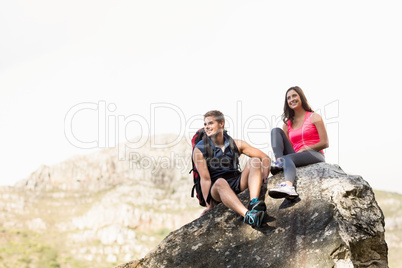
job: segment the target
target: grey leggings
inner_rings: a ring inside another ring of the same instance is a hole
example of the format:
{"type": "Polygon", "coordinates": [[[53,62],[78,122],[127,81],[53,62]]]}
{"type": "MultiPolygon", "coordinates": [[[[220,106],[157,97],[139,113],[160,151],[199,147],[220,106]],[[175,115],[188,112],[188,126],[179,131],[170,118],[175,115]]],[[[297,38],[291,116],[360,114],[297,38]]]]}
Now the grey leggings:
{"type": "Polygon", "coordinates": [[[271,132],[271,144],[273,151],[275,155],[275,160],[279,158],[283,164],[285,180],[294,183],[296,175],[296,167],[298,167],[316,163],[321,162],[325,162],[325,158],[323,154],[319,152],[315,151],[308,151],[296,153],[286,135],[281,128],[274,128],[271,132]]]}

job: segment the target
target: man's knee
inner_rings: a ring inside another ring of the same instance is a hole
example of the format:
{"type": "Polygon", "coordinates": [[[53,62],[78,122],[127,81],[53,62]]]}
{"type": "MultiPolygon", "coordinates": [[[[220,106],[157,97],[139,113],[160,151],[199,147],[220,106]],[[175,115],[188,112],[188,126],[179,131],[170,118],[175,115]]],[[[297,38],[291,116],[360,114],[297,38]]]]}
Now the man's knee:
{"type": "Polygon", "coordinates": [[[228,191],[233,191],[230,186],[228,182],[224,179],[222,178],[220,178],[216,180],[211,189],[211,192],[213,199],[219,202],[223,201],[222,200],[222,196],[228,195],[227,194],[228,191]]]}
{"type": "Polygon", "coordinates": [[[250,170],[261,170],[261,161],[260,159],[256,157],[253,157],[249,159],[248,163],[250,170]]]}
{"type": "Polygon", "coordinates": [[[218,178],[220,179],[217,179],[213,185],[213,186],[218,192],[222,189],[229,187],[230,189],[230,187],[227,181],[223,178],[218,178]]]}

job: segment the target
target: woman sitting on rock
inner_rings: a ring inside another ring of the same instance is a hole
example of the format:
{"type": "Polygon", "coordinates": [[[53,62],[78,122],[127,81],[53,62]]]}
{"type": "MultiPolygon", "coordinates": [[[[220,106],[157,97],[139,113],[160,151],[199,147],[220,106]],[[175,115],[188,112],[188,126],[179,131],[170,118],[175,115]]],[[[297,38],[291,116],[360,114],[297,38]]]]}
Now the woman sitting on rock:
{"type": "Polygon", "coordinates": [[[272,129],[271,134],[271,144],[276,160],[271,168],[271,173],[275,174],[283,169],[284,173],[285,181],[280,184],[278,188],[269,190],[269,195],[273,198],[279,198],[296,199],[298,195],[293,185],[295,181],[297,167],[320,162],[325,162],[325,159],[323,150],[329,146],[328,138],[324,123],[320,115],[313,112],[301,88],[297,86],[288,89],[285,95],[284,112],[282,116],[284,124],[283,129],[277,128],[272,129]]]}

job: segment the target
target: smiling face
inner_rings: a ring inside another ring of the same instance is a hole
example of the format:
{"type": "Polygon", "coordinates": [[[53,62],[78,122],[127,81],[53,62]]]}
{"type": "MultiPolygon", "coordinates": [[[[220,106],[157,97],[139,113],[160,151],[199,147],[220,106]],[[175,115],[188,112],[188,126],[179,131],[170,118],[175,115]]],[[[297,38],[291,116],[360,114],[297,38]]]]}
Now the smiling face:
{"type": "Polygon", "coordinates": [[[311,108],[303,91],[300,87],[296,86],[290,88],[286,91],[284,105],[282,119],[285,124],[290,120],[292,123],[295,115],[295,111],[300,111],[301,108],[302,110],[310,112],[314,112],[311,108]]]}
{"type": "Polygon", "coordinates": [[[300,97],[298,93],[294,90],[289,90],[287,94],[287,101],[289,108],[293,109],[294,110],[298,108],[302,107],[302,102],[300,97]]]}
{"type": "Polygon", "coordinates": [[[221,122],[216,121],[214,116],[208,116],[204,118],[204,129],[208,137],[210,137],[214,136],[223,131],[224,127],[224,123],[223,121],[221,122]]]}

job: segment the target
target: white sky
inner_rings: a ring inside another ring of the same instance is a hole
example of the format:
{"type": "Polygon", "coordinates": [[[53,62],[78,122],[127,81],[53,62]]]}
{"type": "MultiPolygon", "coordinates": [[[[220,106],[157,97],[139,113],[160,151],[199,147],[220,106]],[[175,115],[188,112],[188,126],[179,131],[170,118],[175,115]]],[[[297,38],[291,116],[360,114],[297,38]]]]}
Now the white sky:
{"type": "Polygon", "coordinates": [[[11,185],[27,176],[43,164],[52,165],[78,154],[87,154],[103,147],[110,147],[131,137],[139,137],[131,146],[138,146],[153,133],[173,133],[179,136],[201,126],[200,115],[211,109],[219,109],[227,115],[229,132],[236,138],[244,139],[270,154],[269,131],[273,126],[281,126],[278,119],[282,112],[285,90],[297,84],[303,89],[312,107],[321,113],[328,127],[330,146],[326,153],[328,163],[338,163],[347,173],[362,175],[373,188],[402,193],[402,176],[397,168],[400,164],[402,147],[400,139],[402,127],[397,118],[401,98],[402,48],[400,1],[246,1],[99,1],[3,0],[0,5],[0,142],[0,185],[11,185]]]}

